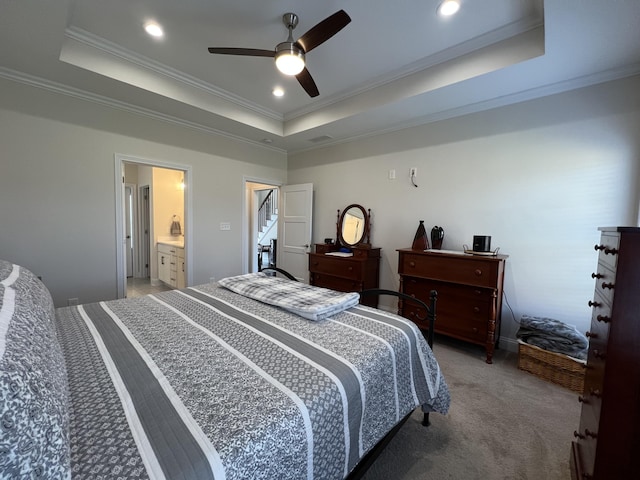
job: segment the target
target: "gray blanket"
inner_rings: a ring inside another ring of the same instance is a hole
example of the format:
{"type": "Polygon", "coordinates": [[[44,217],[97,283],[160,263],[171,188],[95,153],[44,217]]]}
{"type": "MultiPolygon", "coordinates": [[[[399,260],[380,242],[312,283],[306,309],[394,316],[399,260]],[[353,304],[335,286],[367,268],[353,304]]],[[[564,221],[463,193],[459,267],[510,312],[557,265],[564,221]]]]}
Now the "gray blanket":
{"type": "Polygon", "coordinates": [[[568,325],[558,320],[548,318],[523,315],[520,323],[520,327],[516,334],[517,338],[527,343],[541,348],[548,351],[564,354],[572,357],[584,360],[587,359],[588,339],[573,326],[568,325]]]}

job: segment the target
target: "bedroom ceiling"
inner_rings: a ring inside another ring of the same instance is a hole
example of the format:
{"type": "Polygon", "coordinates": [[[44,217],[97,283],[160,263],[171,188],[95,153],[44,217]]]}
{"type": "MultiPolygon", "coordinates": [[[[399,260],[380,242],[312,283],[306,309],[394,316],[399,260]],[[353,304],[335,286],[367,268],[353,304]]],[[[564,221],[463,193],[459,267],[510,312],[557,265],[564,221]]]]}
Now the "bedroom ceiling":
{"type": "Polygon", "coordinates": [[[542,0],[461,0],[461,9],[454,17],[442,18],[435,13],[440,0],[358,0],[313,2],[238,0],[76,0],[0,0],[0,76],[232,137],[291,153],[468,113],[640,73],[640,3],[636,0],[549,0],[543,4],[542,0]],[[206,47],[234,47],[270,49],[288,36],[281,19],[285,12],[296,12],[300,20],[294,39],[337,10],[344,9],[353,21],[333,37],[307,54],[306,62],[321,94],[311,99],[294,79],[278,72],[271,58],[211,55],[206,47]],[[157,40],[147,35],[142,26],[151,19],[163,26],[165,37],[157,40]],[[286,94],[278,99],[271,92],[280,86],[286,94]]]}

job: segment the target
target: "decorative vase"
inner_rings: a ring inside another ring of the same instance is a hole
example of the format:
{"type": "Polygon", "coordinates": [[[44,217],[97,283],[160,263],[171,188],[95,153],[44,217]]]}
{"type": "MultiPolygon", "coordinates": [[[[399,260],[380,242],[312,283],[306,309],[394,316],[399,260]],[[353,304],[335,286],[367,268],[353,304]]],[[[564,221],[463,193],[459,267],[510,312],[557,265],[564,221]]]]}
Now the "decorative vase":
{"type": "Polygon", "coordinates": [[[444,232],[442,227],[434,226],[431,231],[431,244],[433,249],[441,249],[444,236],[444,232]]]}
{"type": "Polygon", "coordinates": [[[426,230],[424,226],[424,221],[420,219],[419,225],[414,238],[412,246],[412,250],[424,250],[428,248],[429,244],[426,230]]]}

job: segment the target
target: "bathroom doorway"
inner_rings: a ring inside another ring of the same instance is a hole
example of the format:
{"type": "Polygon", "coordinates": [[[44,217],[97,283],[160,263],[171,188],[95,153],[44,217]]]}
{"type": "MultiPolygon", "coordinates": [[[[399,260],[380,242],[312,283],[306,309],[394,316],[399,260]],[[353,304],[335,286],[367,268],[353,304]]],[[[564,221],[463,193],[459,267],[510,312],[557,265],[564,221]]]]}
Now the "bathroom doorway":
{"type": "Polygon", "coordinates": [[[184,258],[180,267],[184,267],[184,285],[190,285],[192,276],[191,269],[191,195],[188,187],[192,167],[122,155],[116,155],[116,183],[121,195],[116,195],[116,226],[117,240],[116,261],[118,298],[123,298],[136,292],[149,293],[170,288],[159,279],[159,271],[157,263],[159,242],[169,242],[173,245],[179,244],[184,251],[184,258]]]}

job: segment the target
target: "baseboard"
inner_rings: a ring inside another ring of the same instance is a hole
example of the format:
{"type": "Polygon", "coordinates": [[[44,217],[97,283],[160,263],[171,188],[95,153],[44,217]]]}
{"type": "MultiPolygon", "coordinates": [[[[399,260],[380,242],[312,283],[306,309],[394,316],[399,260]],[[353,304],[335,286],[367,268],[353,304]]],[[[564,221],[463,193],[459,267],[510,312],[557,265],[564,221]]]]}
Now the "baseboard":
{"type": "Polygon", "coordinates": [[[499,344],[500,348],[511,352],[517,353],[518,351],[518,343],[516,339],[508,337],[501,336],[499,339],[499,344]]]}

